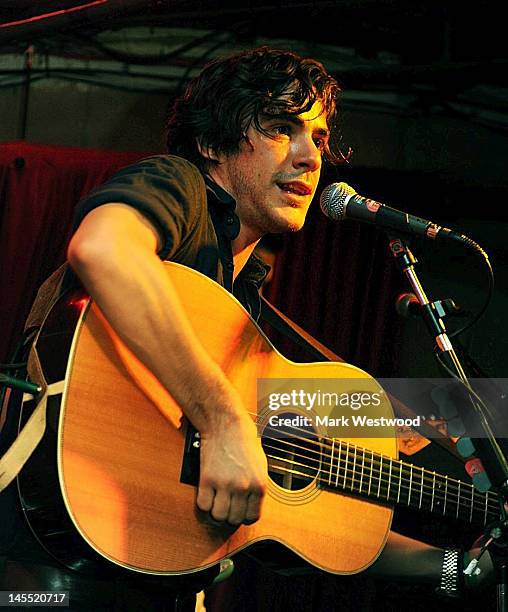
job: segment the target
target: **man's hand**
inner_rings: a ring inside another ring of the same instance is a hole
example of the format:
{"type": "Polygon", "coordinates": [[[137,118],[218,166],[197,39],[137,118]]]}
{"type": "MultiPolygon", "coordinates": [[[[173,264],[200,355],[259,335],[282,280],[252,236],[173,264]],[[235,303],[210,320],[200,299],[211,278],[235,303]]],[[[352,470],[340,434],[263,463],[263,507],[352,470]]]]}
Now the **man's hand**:
{"type": "Polygon", "coordinates": [[[214,520],[236,525],[253,523],[259,519],[263,497],[266,489],[267,471],[267,462],[255,425],[247,414],[236,419],[225,418],[225,423],[211,431],[201,432],[200,477],[197,505],[200,510],[208,512],[214,520]]]}

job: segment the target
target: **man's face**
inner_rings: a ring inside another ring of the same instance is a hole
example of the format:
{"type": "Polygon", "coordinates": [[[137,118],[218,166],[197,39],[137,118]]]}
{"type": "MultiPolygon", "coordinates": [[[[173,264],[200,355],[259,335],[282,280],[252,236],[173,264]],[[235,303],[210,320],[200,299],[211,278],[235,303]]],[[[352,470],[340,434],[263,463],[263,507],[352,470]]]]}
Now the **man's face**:
{"type": "Polygon", "coordinates": [[[328,138],[329,132],[325,115],[318,100],[310,110],[297,116],[271,117],[265,116],[260,122],[262,126],[272,137],[264,135],[251,126],[247,133],[247,138],[242,141],[238,153],[224,157],[211,173],[212,178],[235,198],[244,236],[249,240],[256,240],[265,234],[299,230],[303,224],[318,183],[322,161],[322,149],[328,138]]]}

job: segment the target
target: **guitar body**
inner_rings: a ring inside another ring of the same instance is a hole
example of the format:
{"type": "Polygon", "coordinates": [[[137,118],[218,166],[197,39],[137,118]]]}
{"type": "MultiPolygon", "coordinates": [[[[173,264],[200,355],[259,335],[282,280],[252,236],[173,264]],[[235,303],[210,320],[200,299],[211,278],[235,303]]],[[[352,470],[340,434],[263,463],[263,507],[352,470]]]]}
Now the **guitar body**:
{"type": "MultiPolygon", "coordinates": [[[[367,567],[379,556],[389,532],[393,510],[387,506],[329,490],[310,477],[296,488],[270,480],[261,518],[256,524],[236,528],[218,527],[196,508],[196,461],[200,453],[192,443],[199,442],[182,417],[181,410],[153,376],[119,340],[94,303],[79,295],[58,303],[46,320],[35,345],[49,383],[60,377],[66,381],[62,398],[53,398],[46,437],[18,480],[26,517],[41,543],[60,559],[74,549],[76,558],[86,548],[86,557],[147,574],[189,575],[210,567],[251,544],[265,540],[279,542],[316,567],[339,574],[357,573],[367,567]],[[41,459],[57,469],[43,493],[34,496],[34,482],[41,477],[41,459]],[[39,506],[43,498],[50,501],[49,521],[39,506]],[[54,527],[55,515],[63,520],[59,530],[54,527]],[[59,335],[54,330],[64,323],[67,329],[59,335]]],[[[343,363],[295,364],[285,359],[272,346],[240,304],[220,286],[194,271],[177,264],[167,264],[167,270],[196,334],[211,357],[220,365],[243,399],[245,407],[255,417],[257,413],[257,379],[371,379],[365,372],[343,363]]],[[[396,456],[395,438],[358,439],[361,445],[391,458],[396,456]]],[[[26,405],[22,420],[27,418],[31,408],[26,405]]],[[[387,403],[385,416],[391,417],[391,408],[387,403]]]]}

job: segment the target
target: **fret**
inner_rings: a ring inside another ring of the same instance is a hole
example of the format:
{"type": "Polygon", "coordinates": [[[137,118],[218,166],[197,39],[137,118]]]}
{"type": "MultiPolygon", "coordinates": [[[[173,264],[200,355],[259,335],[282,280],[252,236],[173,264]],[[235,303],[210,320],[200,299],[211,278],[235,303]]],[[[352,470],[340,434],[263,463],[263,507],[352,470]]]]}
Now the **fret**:
{"type": "Polygon", "coordinates": [[[361,494],[362,490],[363,480],[364,475],[365,457],[365,452],[366,451],[362,452],[362,462],[361,471],[360,482],[359,491],[361,494]]]}
{"type": "Polygon", "coordinates": [[[489,491],[487,491],[485,497],[485,507],[484,522],[485,526],[487,524],[488,510],[488,499],[489,491]]]}
{"type": "Polygon", "coordinates": [[[459,511],[461,500],[461,482],[459,479],[458,484],[457,504],[456,513],[456,517],[458,520],[459,516],[459,511]]]}
{"type": "Polygon", "coordinates": [[[332,441],[331,457],[329,473],[328,484],[331,485],[332,473],[333,464],[334,458],[334,454],[335,438],[333,438],[332,441]]]}
{"type": "Polygon", "coordinates": [[[374,454],[372,450],[371,452],[371,462],[369,476],[369,480],[368,491],[367,495],[370,496],[371,494],[372,479],[373,465],[374,454]]]}
{"type": "Polygon", "coordinates": [[[402,460],[399,460],[399,479],[397,497],[397,503],[401,502],[400,501],[401,486],[402,474],[402,460]]]}
{"type": "Polygon", "coordinates": [[[413,464],[410,464],[410,472],[409,487],[409,491],[408,495],[407,504],[409,507],[410,503],[411,496],[412,490],[413,470],[413,464]]]}
{"type": "Polygon", "coordinates": [[[346,448],[346,453],[344,461],[344,468],[343,487],[341,487],[345,490],[346,489],[347,469],[349,453],[349,447],[350,443],[348,440],[346,448]]]}
{"type": "Polygon", "coordinates": [[[391,488],[392,470],[392,464],[393,462],[391,458],[390,457],[389,476],[388,481],[388,485],[386,499],[389,500],[391,488]]]}
{"type": "Polygon", "coordinates": [[[443,508],[443,512],[442,513],[444,517],[446,513],[447,496],[448,490],[448,475],[445,475],[445,492],[443,508]]]}
{"type": "Polygon", "coordinates": [[[358,446],[354,445],[354,452],[353,465],[353,469],[351,483],[351,491],[353,491],[353,487],[355,480],[356,465],[357,459],[357,447],[358,446]]]}
{"type": "Polygon", "coordinates": [[[471,493],[472,491],[470,506],[470,522],[472,522],[473,511],[474,503],[474,496],[475,490],[473,485],[471,485],[471,493]]]}
{"type": "Polygon", "coordinates": [[[337,461],[336,476],[335,486],[336,488],[338,487],[339,475],[340,468],[341,454],[342,440],[339,440],[339,448],[337,461]]]}
{"type": "Polygon", "coordinates": [[[378,483],[377,498],[381,497],[380,496],[380,493],[382,477],[383,457],[384,456],[380,455],[380,459],[379,478],[378,483]]]}
{"type": "Polygon", "coordinates": [[[430,512],[431,511],[432,513],[434,505],[435,490],[435,486],[436,474],[434,470],[433,475],[432,496],[430,512]]]}
{"type": "Polygon", "coordinates": [[[424,470],[425,469],[421,468],[421,481],[420,488],[419,505],[419,509],[421,509],[422,505],[423,492],[424,476],[424,470]]]}

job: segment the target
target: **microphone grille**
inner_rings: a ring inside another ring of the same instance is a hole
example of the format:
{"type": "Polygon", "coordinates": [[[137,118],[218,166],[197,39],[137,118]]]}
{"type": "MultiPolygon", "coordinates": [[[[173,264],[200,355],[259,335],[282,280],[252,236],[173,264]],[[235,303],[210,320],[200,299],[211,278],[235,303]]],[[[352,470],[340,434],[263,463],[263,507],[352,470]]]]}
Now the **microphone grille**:
{"type": "Polygon", "coordinates": [[[342,220],[346,218],[346,208],[349,198],[357,193],[353,188],[344,182],[333,183],[325,188],[322,193],[320,199],[320,204],[322,212],[328,217],[334,220],[342,220]]]}

